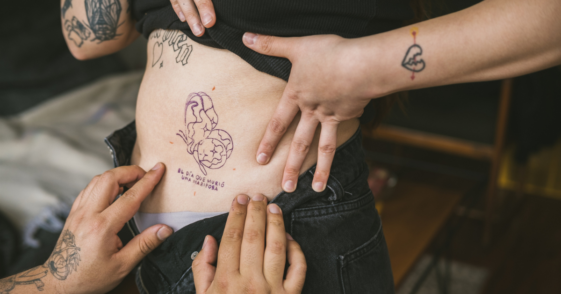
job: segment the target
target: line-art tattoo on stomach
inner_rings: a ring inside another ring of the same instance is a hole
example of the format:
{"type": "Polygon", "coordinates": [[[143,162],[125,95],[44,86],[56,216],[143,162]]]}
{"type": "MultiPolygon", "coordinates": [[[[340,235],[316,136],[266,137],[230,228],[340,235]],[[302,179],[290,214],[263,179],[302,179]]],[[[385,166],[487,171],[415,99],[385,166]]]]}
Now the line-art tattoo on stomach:
{"type": "Polygon", "coordinates": [[[190,94],[186,102],[184,119],[185,131],[181,130],[177,133],[187,145],[187,153],[193,156],[203,174],[207,175],[206,168],[213,169],[218,169],[225,165],[227,159],[231,156],[234,146],[232,138],[229,133],[221,129],[216,129],[218,122],[218,116],[215,110],[211,97],[203,92],[190,94]]]}
{"type": "Polygon", "coordinates": [[[421,72],[425,67],[425,61],[421,58],[422,52],[422,48],[416,42],[416,37],[418,34],[419,30],[417,27],[413,27],[409,30],[413,38],[414,44],[409,47],[404,58],[402,62],[402,66],[412,72],[411,80],[414,80],[416,72],[421,72]]]}
{"type": "Polygon", "coordinates": [[[122,8],[119,0],[85,0],[85,9],[90,28],[96,37],[91,41],[98,40],[101,42],[113,39],[117,36],[117,29],[119,25],[119,20],[122,8]]]}

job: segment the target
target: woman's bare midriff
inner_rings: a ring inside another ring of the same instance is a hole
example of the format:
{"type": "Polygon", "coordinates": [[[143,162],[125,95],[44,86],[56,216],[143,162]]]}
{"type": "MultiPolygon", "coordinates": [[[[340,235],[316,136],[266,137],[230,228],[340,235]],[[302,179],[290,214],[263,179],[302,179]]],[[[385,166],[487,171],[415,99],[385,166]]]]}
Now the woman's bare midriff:
{"type": "MultiPolygon", "coordinates": [[[[254,195],[260,193],[271,199],[282,191],[281,184],[284,167],[298,120],[294,120],[276,150],[268,165],[259,165],[256,160],[257,148],[287,84],[284,80],[259,71],[236,55],[224,49],[217,49],[198,44],[179,31],[153,31],[148,41],[148,62],[138,97],[136,115],[137,138],[131,162],[149,171],[157,162],[163,162],[167,168],[161,182],[142,204],[140,211],[151,213],[189,211],[205,212],[218,211],[228,211],[232,200],[238,194],[254,195]]],[[[358,127],[358,120],[352,120],[340,124],[337,141],[338,146],[350,138],[358,127]]],[[[317,160],[318,131],[301,171],[309,169],[317,160]]]]}

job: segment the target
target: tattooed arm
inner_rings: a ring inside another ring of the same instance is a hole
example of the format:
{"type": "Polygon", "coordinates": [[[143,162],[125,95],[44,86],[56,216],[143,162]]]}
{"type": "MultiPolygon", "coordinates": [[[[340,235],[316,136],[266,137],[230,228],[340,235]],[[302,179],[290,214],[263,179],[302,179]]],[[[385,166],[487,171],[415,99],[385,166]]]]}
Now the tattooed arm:
{"type": "Polygon", "coordinates": [[[291,74],[278,107],[259,146],[256,156],[259,164],[267,164],[280,140],[295,116],[300,111],[302,115],[293,139],[282,182],[285,191],[290,192],[294,190],[301,166],[317,127],[321,123],[321,130],[317,166],[312,186],[317,191],[322,191],[328,178],[336,144],[336,132],[340,122],[360,116],[365,106],[371,99],[381,97],[394,92],[457,83],[491,80],[517,76],[561,64],[561,0],[487,0],[462,11],[385,33],[356,39],[345,39],[332,35],[286,38],[263,36],[245,33],[244,40],[245,45],[259,53],[288,58],[292,63],[291,74]]]}
{"type": "Polygon", "coordinates": [[[42,265],[12,276],[0,280],[0,294],[36,293],[40,291],[44,293],[104,293],[115,287],[134,267],[145,256],[172,234],[172,229],[164,225],[154,225],[135,237],[124,247],[117,234],[128,220],[134,215],[142,202],[160,180],[165,170],[164,165],[160,163],[147,173],[137,166],[118,167],[94,178],[75,200],[60,237],[49,259],[42,265]],[[125,185],[131,188],[112,204],[113,200],[125,185]]]}
{"type": "Polygon", "coordinates": [[[127,46],[136,39],[139,35],[134,26],[135,22],[131,16],[130,0],[61,0],[61,12],[62,30],[69,48],[73,55],[80,60],[90,59],[102,56],[116,52],[127,46]]]}

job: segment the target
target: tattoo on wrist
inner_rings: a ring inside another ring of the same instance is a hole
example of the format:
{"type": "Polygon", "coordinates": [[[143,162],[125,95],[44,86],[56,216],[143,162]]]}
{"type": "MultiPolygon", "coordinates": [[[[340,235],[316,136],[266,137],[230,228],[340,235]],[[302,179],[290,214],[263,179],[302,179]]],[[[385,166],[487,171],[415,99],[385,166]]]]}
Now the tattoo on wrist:
{"type": "Polygon", "coordinates": [[[205,168],[214,169],[218,169],[224,166],[227,160],[232,154],[234,146],[232,138],[228,132],[224,130],[216,128],[218,123],[218,116],[210,96],[203,92],[191,93],[188,98],[185,107],[184,126],[186,131],[180,130],[177,134],[187,145],[187,153],[193,156],[202,173],[206,176],[207,172],[205,168]]]}
{"type": "Polygon", "coordinates": [[[414,80],[415,76],[415,73],[420,72],[425,69],[425,62],[422,58],[422,50],[421,46],[416,43],[416,38],[420,30],[416,27],[411,27],[410,32],[413,38],[413,45],[409,47],[402,62],[402,66],[407,70],[411,71],[411,80],[414,80]]]}
{"type": "Polygon", "coordinates": [[[52,254],[45,264],[6,278],[0,280],[0,294],[8,294],[17,286],[34,284],[39,291],[43,291],[45,284],[41,279],[47,276],[49,270],[53,276],[59,280],[64,280],[74,271],[76,271],[79,264],[80,258],[79,252],[80,248],[76,246],[74,234],[68,230],[64,230],[61,235],[52,254]]]}

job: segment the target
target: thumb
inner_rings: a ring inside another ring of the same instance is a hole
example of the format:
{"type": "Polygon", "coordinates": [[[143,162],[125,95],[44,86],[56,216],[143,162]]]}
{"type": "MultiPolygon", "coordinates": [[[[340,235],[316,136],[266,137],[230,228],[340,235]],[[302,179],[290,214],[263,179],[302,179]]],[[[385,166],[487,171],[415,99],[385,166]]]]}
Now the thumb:
{"type": "Polygon", "coordinates": [[[292,50],[293,50],[294,46],[293,46],[296,38],[286,38],[264,35],[260,35],[252,33],[246,32],[243,37],[243,41],[246,46],[251,49],[259,53],[267,55],[286,58],[290,59],[292,50]]]}
{"type": "Polygon", "coordinates": [[[137,264],[147,255],[156,248],[173,233],[173,229],[165,225],[155,225],[148,228],[140,234],[136,236],[124,247],[117,254],[122,255],[121,259],[125,264],[129,265],[131,270],[137,264]]]}
{"type": "Polygon", "coordinates": [[[216,268],[213,264],[216,263],[218,247],[216,241],[212,236],[208,235],[205,239],[202,250],[199,253],[193,262],[192,267],[194,278],[195,287],[198,293],[206,293],[206,292],[214,280],[216,268]]]}

